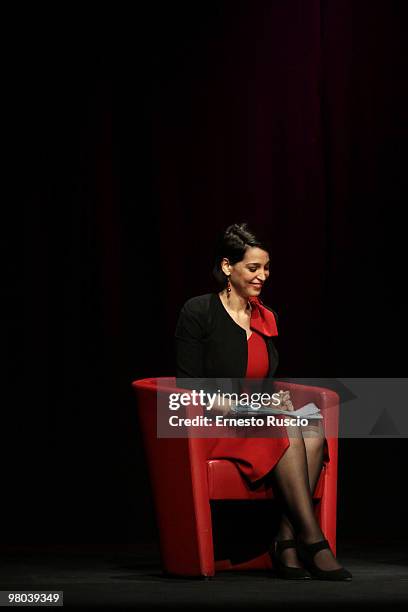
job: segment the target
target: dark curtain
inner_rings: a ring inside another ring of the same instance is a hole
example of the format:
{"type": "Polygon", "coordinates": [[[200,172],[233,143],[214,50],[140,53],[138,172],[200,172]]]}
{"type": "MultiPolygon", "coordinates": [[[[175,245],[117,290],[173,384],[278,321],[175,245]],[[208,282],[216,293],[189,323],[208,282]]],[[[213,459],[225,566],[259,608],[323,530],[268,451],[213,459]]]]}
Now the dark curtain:
{"type": "MultiPolygon", "coordinates": [[[[156,537],[148,479],[130,382],[137,378],[174,374],[173,333],[179,309],[187,298],[214,290],[211,274],[215,236],[230,223],[245,221],[272,239],[271,276],[262,298],[280,314],[280,376],[404,377],[406,329],[404,206],[407,194],[406,150],[407,122],[405,3],[396,1],[296,0],[270,1],[140,3],[131,15],[122,10],[54,17],[47,27],[38,11],[25,17],[10,51],[9,125],[12,129],[13,194],[17,203],[6,206],[12,221],[3,229],[8,266],[4,284],[7,310],[5,342],[9,381],[4,413],[5,456],[3,465],[9,496],[2,509],[8,529],[3,542],[11,544],[136,544],[156,537]]],[[[385,456],[403,459],[405,440],[341,441],[340,535],[368,531],[388,508],[386,498],[376,499],[376,512],[367,513],[380,481],[398,490],[397,474],[389,474],[385,456]]],[[[392,509],[396,532],[401,504],[392,509]]]]}

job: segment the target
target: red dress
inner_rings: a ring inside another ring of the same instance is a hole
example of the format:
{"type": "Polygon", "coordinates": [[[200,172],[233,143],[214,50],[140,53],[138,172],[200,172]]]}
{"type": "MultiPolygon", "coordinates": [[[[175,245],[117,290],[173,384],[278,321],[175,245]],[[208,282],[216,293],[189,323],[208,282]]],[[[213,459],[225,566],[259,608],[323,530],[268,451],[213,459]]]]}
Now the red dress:
{"type": "MultiPolygon", "coordinates": [[[[290,445],[289,438],[286,432],[286,428],[282,425],[280,437],[273,437],[263,438],[259,437],[237,438],[218,438],[211,452],[211,459],[227,459],[235,462],[242,475],[254,483],[268,474],[278,462],[290,445]]],[[[262,334],[252,328],[252,333],[247,341],[248,355],[246,378],[262,378],[266,376],[269,368],[268,351],[262,334]]],[[[323,461],[328,463],[329,459],[327,440],[325,440],[323,461]]],[[[252,315],[251,317],[251,329],[252,327],[252,315]]]]}

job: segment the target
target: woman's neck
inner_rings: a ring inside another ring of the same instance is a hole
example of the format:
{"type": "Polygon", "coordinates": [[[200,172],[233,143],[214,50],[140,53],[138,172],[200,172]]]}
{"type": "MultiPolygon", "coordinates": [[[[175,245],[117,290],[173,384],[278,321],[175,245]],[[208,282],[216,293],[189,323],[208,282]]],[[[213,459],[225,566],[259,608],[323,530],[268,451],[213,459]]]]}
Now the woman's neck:
{"type": "Polygon", "coordinates": [[[228,298],[227,294],[227,290],[223,290],[218,294],[226,307],[232,312],[236,313],[237,315],[248,314],[252,310],[249,298],[243,297],[232,291],[228,298]]]}

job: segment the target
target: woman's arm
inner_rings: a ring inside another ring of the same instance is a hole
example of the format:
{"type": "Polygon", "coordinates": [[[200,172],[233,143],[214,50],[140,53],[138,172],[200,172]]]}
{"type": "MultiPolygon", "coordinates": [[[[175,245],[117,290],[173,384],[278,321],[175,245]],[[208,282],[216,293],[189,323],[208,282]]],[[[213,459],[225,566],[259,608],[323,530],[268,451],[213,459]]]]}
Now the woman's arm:
{"type": "MultiPolygon", "coordinates": [[[[215,390],[211,383],[211,379],[205,378],[204,357],[204,341],[206,337],[206,314],[196,305],[186,302],[182,308],[177,323],[175,333],[176,373],[176,383],[178,387],[198,390],[202,389],[213,393],[215,390]]],[[[231,404],[226,400],[225,405],[216,401],[210,413],[214,413],[228,414],[231,406],[235,404],[232,400],[231,404]]]]}
{"type": "Polygon", "coordinates": [[[177,378],[200,378],[204,377],[204,353],[205,321],[201,312],[196,309],[187,302],[182,308],[177,323],[175,333],[176,371],[177,378]]]}

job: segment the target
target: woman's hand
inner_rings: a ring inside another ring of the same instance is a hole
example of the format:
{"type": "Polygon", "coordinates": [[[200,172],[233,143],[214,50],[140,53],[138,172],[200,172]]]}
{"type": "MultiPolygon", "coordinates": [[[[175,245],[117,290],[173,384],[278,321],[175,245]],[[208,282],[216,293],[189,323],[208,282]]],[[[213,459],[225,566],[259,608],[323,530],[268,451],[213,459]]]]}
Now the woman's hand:
{"type": "Polygon", "coordinates": [[[279,391],[280,399],[280,404],[278,407],[278,409],[290,411],[294,411],[294,407],[290,397],[290,392],[281,390],[279,391]]]}

